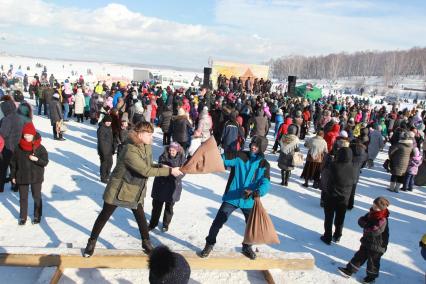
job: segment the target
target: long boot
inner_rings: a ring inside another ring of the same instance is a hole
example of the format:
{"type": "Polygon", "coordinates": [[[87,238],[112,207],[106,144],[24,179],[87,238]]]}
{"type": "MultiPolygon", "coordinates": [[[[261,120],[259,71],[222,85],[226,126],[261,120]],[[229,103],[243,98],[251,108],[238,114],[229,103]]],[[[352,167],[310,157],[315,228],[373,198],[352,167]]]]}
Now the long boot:
{"type": "Polygon", "coordinates": [[[396,191],[395,190],[396,182],[390,182],[390,185],[388,190],[392,192],[396,191]]]}
{"type": "Polygon", "coordinates": [[[288,182],[291,172],[292,171],[285,171],[285,181],[284,185],[287,186],[288,186],[288,182]]]}
{"type": "Polygon", "coordinates": [[[394,192],[397,192],[398,193],[400,188],[402,184],[397,182],[395,186],[394,192]]]}
{"type": "Polygon", "coordinates": [[[281,170],[281,180],[282,178],[281,185],[285,186],[283,185],[285,185],[286,177],[285,179],[286,175],[286,172],[283,170],[281,170]]]}

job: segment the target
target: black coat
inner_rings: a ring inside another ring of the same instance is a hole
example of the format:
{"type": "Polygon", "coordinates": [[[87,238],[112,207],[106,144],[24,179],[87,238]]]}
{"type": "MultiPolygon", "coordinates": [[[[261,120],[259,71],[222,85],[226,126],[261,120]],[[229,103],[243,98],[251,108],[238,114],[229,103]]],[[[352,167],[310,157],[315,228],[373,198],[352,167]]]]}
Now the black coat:
{"type": "Polygon", "coordinates": [[[337,151],[336,159],[332,162],[331,169],[331,173],[326,194],[326,202],[328,200],[339,203],[348,204],[354,182],[354,173],[352,161],[353,157],[351,149],[347,147],[343,147],[337,151]]]}
{"type": "MultiPolygon", "coordinates": [[[[164,202],[176,202],[180,200],[180,196],[182,191],[182,180],[183,176],[178,177],[170,176],[159,177],[155,177],[152,190],[151,197],[156,200],[164,202]]],[[[168,148],[167,146],[165,152],[160,156],[159,160],[159,164],[164,165],[171,167],[179,167],[183,165],[185,161],[185,157],[182,153],[178,153],[175,158],[171,158],[168,152],[168,148]]]]}
{"type": "Polygon", "coordinates": [[[170,127],[171,126],[172,114],[173,114],[171,110],[164,110],[161,115],[160,118],[159,125],[164,133],[169,133],[170,127]]]}
{"type": "Polygon", "coordinates": [[[104,156],[113,155],[114,151],[114,148],[113,143],[114,145],[113,135],[111,126],[109,127],[105,126],[103,122],[101,124],[100,122],[97,132],[98,143],[97,144],[98,155],[102,157],[104,156]]]}
{"type": "Polygon", "coordinates": [[[181,143],[185,143],[189,141],[189,131],[192,127],[186,116],[177,116],[172,120],[170,132],[172,133],[173,141],[179,142],[181,143]]]}
{"type": "Polygon", "coordinates": [[[354,184],[358,183],[361,168],[363,168],[365,163],[366,162],[368,157],[366,152],[367,148],[362,144],[358,143],[352,143],[350,147],[352,151],[353,155],[353,160],[354,180],[354,184]]]}
{"type": "Polygon", "coordinates": [[[53,98],[51,102],[49,103],[50,113],[51,126],[56,126],[56,122],[57,122],[63,119],[62,107],[61,104],[58,99],[54,98],[53,98]]]}
{"type": "MultiPolygon", "coordinates": [[[[44,169],[48,163],[48,154],[44,146],[40,145],[36,150],[35,148],[34,154],[38,159],[38,161],[31,161],[28,157],[33,153],[30,151],[25,151],[18,145],[16,148],[11,161],[11,177],[16,179],[16,184],[31,184],[42,183],[44,180],[44,169]]],[[[38,137],[40,137],[38,133],[38,137]]]]}
{"type": "Polygon", "coordinates": [[[4,101],[1,105],[1,110],[5,116],[0,120],[0,134],[4,139],[4,148],[12,152],[14,151],[16,146],[18,143],[22,133],[23,121],[19,117],[16,111],[16,107],[14,101],[4,101]]]}
{"type": "Polygon", "coordinates": [[[386,252],[389,239],[389,234],[388,217],[380,220],[372,220],[368,218],[368,214],[367,214],[359,218],[358,223],[364,230],[363,235],[361,239],[361,245],[371,251],[384,254],[386,252]]]}

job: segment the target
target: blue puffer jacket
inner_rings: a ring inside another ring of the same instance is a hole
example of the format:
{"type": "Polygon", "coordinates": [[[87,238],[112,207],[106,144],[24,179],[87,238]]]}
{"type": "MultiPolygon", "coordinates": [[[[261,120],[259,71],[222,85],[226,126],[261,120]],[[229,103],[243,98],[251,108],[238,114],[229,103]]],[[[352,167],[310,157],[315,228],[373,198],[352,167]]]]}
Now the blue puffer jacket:
{"type": "Polygon", "coordinates": [[[249,189],[253,191],[259,191],[259,195],[263,196],[270,190],[270,166],[263,155],[257,155],[253,157],[250,157],[250,152],[242,152],[232,153],[222,154],[222,158],[226,167],[231,167],[231,170],[225,192],[223,196],[222,201],[229,203],[240,208],[252,208],[254,204],[254,200],[251,195],[248,199],[244,199],[244,190],[249,189]]]}
{"type": "Polygon", "coordinates": [[[280,127],[283,122],[284,124],[284,119],[282,115],[276,115],[275,120],[275,127],[274,132],[274,136],[277,140],[277,135],[280,127]]]}

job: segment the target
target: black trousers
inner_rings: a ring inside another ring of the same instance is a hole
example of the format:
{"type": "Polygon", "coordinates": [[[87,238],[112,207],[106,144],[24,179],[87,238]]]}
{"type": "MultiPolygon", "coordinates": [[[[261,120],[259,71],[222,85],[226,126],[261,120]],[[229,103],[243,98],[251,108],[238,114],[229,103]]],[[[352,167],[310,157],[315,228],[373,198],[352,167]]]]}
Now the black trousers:
{"type": "Polygon", "coordinates": [[[1,154],[0,152],[0,192],[3,192],[4,190],[4,186],[6,182],[7,172],[13,153],[8,149],[4,148],[2,152],[1,154]]]}
{"type": "Polygon", "coordinates": [[[77,118],[77,122],[83,122],[84,121],[83,114],[76,114],[77,118]]]}
{"type": "Polygon", "coordinates": [[[100,174],[101,180],[105,180],[109,178],[111,171],[111,170],[113,163],[113,155],[101,155],[100,158],[100,174]]]}
{"type": "MultiPolygon", "coordinates": [[[[227,202],[223,202],[210,228],[209,233],[206,239],[207,244],[214,245],[216,242],[216,238],[219,232],[219,231],[226,222],[233,211],[234,211],[239,208],[227,202]]],[[[240,208],[243,213],[245,218],[245,222],[247,223],[248,218],[252,209],[253,208],[240,208]]]]}
{"type": "Polygon", "coordinates": [[[281,169],[281,175],[283,184],[285,182],[289,183],[288,182],[289,178],[291,175],[291,171],[289,170],[285,170],[281,169]]]}
{"type": "Polygon", "coordinates": [[[153,199],[152,202],[152,207],[153,205],[152,212],[149,227],[154,228],[158,225],[161,214],[163,208],[163,204],[165,203],[165,208],[163,218],[163,227],[168,227],[172,219],[173,215],[173,210],[174,202],[163,202],[155,199],[153,199]]]}
{"type": "Polygon", "coordinates": [[[171,138],[171,134],[169,133],[163,133],[163,145],[169,145],[170,143],[171,138]]]}
{"type": "Polygon", "coordinates": [[[380,261],[383,254],[378,252],[372,251],[362,246],[355,254],[351,260],[346,266],[347,269],[353,273],[356,273],[363,264],[367,261],[367,275],[374,278],[378,278],[380,267],[380,261]]]}
{"type": "Polygon", "coordinates": [[[55,139],[60,138],[64,137],[63,136],[61,132],[58,133],[56,127],[57,126],[53,126],[53,135],[55,139]]]}
{"type": "Polygon", "coordinates": [[[332,198],[326,198],[324,206],[324,211],[325,215],[324,228],[325,232],[324,235],[326,238],[331,240],[332,236],[332,230],[333,222],[334,220],[335,230],[333,236],[336,238],[340,238],[342,235],[342,233],[344,222],[347,206],[344,202],[338,202],[332,198]]]}
{"type": "MultiPolygon", "coordinates": [[[[30,185],[28,184],[24,184],[22,185],[18,185],[20,200],[20,219],[24,219],[25,220],[27,219],[28,211],[28,196],[30,185]]],[[[34,202],[34,218],[40,218],[42,215],[42,206],[41,191],[42,185],[41,183],[37,183],[35,184],[31,184],[31,191],[34,202]]]]}
{"type": "Polygon", "coordinates": [[[349,200],[348,206],[347,207],[348,209],[352,209],[354,205],[354,200],[357,184],[353,184],[351,194],[349,200]]]}
{"type": "MultiPolygon", "coordinates": [[[[90,238],[97,239],[106,223],[109,219],[117,207],[116,205],[112,205],[104,202],[102,210],[96,220],[93,227],[90,238]]],[[[141,237],[142,240],[149,240],[149,236],[148,227],[143,208],[139,203],[137,209],[132,209],[136,222],[137,222],[141,237]]]]}

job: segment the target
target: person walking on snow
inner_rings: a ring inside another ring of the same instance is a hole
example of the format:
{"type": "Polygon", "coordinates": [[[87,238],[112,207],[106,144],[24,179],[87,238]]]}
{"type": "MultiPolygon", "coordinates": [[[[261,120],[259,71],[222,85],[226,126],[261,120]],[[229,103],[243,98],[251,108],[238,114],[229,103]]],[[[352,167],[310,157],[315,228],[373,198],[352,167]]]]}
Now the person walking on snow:
{"type": "Polygon", "coordinates": [[[150,241],[148,227],[142,204],[143,204],[147,189],[146,186],[148,177],[157,176],[165,176],[172,175],[176,177],[183,174],[177,167],[173,168],[160,168],[152,163],[152,144],[154,128],[149,122],[139,122],[129,134],[129,141],[122,153],[118,158],[117,164],[109,180],[105,190],[103,198],[104,202],[102,210],[96,220],[86,247],[83,254],[84,257],[89,257],[93,255],[97,240],[103,228],[117,207],[131,208],[139,228],[142,240],[142,248],[148,254],[154,249],[150,241]]]}
{"type": "MultiPolygon", "coordinates": [[[[259,196],[263,196],[270,190],[270,166],[264,155],[268,142],[266,138],[261,136],[254,136],[250,145],[250,151],[229,152],[222,155],[225,167],[231,167],[231,173],[229,177],[225,192],[222,198],[223,202],[210,228],[208,236],[206,238],[206,244],[203,250],[199,254],[200,257],[204,258],[209,256],[216,242],[216,238],[221,228],[227,221],[232,212],[239,208],[243,212],[246,223],[254,204],[254,197],[259,196]]],[[[253,250],[251,245],[243,243],[242,253],[252,260],[256,259],[256,254],[253,250]]]]}

